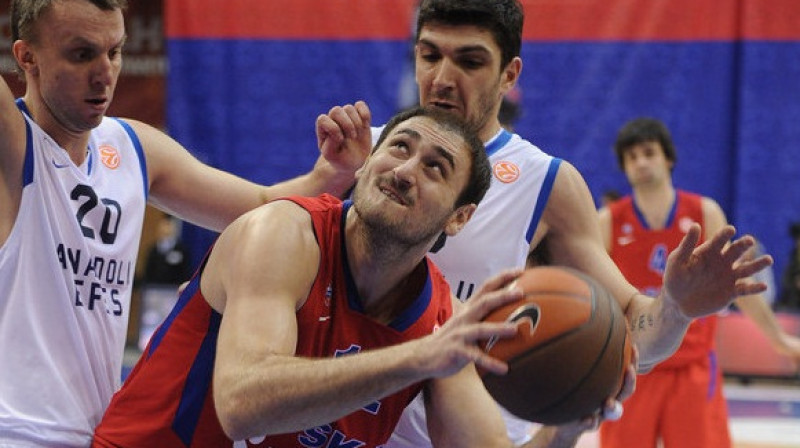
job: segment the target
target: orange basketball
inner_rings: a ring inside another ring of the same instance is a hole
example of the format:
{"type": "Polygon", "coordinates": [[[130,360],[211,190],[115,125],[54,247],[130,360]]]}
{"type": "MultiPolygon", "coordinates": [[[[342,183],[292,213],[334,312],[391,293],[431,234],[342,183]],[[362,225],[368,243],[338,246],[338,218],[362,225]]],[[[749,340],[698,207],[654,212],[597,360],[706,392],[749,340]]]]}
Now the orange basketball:
{"type": "Polygon", "coordinates": [[[484,320],[518,322],[518,330],[514,337],[488,341],[483,347],[487,353],[508,363],[509,371],[505,376],[482,372],[483,383],[496,401],[513,414],[525,420],[547,424],[560,424],[588,416],[600,409],[606,399],[617,395],[621,388],[626,366],[630,363],[632,351],[625,317],[615,299],[593,279],[577,271],[562,267],[537,267],[526,270],[515,282],[526,294],[519,301],[494,310],[484,320]]]}

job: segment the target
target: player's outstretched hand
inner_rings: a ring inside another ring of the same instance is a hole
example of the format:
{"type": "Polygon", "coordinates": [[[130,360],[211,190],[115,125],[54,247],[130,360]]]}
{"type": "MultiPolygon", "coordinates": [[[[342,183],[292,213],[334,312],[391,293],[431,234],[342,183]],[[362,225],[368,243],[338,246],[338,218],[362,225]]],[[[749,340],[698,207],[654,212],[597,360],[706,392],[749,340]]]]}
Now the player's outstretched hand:
{"type": "Polygon", "coordinates": [[[362,166],[371,150],[371,113],[365,101],[359,101],[352,105],[337,106],[330,109],[328,113],[319,115],[316,121],[316,132],[318,147],[325,160],[339,172],[353,173],[362,166]]]}
{"type": "Polygon", "coordinates": [[[736,297],[763,292],[767,288],[763,282],[752,282],[747,278],[772,264],[772,258],[767,254],[751,260],[741,259],[745,252],[755,244],[755,239],[747,235],[732,241],[736,232],[734,227],[729,225],[724,227],[711,238],[698,246],[701,230],[699,224],[693,224],[689,231],[680,244],[668,257],[664,278],[664,291],[666,300],[673,300],[683,314],[690,318],[699,317],[714,313],[724,308],[736,297]]]}
{"type": "Polygon", "coordinates": [[[482,322],[483,318],[493,310],[508,303],[521,299],[522,291],[518,288],[508,286],[521,274],[522,270],[510,270],[493,277],[485,282],[466,304],[454,311],[453,317],[434,333],[420,340],[420,363],[428,372],[430,377],[445,377],[456,373],[473,361],[477,367],[496,374],[505,374],[508,369],[507,364],[486,354],[479,346],[479,342],[488,340],[494,337],[501,338],[512,337],[516,332],[516,325],[512,323],[496,322],[482,322]]]}

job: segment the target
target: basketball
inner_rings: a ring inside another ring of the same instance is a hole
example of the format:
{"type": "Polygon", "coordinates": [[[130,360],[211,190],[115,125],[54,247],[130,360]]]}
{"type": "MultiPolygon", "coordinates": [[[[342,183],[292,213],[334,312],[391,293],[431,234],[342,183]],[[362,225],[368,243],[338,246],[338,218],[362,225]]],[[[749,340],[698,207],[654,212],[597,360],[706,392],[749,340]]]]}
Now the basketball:
{"type": "Polygon", "coordinates": [[[488,391],[498,403],[514,415],[525,420],[545,424],[560,424],[589,416],[602,407],[606,399],[617,395],[622,386],[625,370],[631,359],[632,350],[625,317],[615,299],[601,286],[589,276],[565,267],[537,267],[528,269],[515,281],[525,294],[522,299],[494,310],[483,320],[518,322],[517,333],[510,338],[489,340],[482,347],[489,355],[508,362],[509,370],[504,376],[481,371],[482,379],[488,391]]]}

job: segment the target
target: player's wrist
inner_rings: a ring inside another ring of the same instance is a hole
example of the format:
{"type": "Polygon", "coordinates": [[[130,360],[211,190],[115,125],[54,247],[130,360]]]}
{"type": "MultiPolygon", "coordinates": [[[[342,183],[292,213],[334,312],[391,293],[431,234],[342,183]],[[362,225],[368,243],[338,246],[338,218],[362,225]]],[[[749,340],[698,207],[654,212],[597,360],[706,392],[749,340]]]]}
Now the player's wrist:
{"type": "Polygon", "coordinates": [[[673,320],[683,324],[688,325],[693,319],[683,308],[680,303],[676,300],[667,292],[666,288],[662,288],[657,301],[662,305],[662,310],[661,314],[665,320],[673,320]]]}
{"type": "Polygon", "coordinates": [[[328,193],[341,198],[351,189],[355,182],[355,177],[354,170],[348,167],[338,167],[333,165],[328,161],[321,157],[309,174],[318,184],[322,186],[321,190],[328,193]]]}

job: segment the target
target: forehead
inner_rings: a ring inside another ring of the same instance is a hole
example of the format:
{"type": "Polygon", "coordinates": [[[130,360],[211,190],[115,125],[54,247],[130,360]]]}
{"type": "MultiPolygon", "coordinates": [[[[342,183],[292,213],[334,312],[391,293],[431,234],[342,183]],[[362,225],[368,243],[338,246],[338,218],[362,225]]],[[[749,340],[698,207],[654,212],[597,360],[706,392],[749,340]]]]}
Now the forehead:
{"type": "Polygon", "coordinates": [[[501,52],[499,45],[495,41],[493,34],[489,30],[473,25],[453,25],[434,23],[429,23],[424,25],[420,31],[419,36],[418,43],[425,45],[431,45],[443,51],[447,50],[454,51],[481,51],[490,54],[499,56],[501,52]]]}
{"type": "Polygon", "coordinates": [[[109,10],[102,10],[86,0],[56,0],[52,4],[39,19],[36,26],[40,29],[40,36],[48,36],[55,42],[67,44],[77,41],[84,41],[88,43],[113,46],[122,41],[125,35],[124,19],[121,9],[109,10]]]}
{"type": "Polygon", "coordinates": [[[631,155],[634,153],[645,153],[651,155],[664,155],[665,152],[662,147],[661,143],[657,140],[643,140],[645,141],[638,142],[629,146],[623,150],[623,155],[631,155]]]}
{"type": "Polygon", "coordinates": [[[437,122],[433,118],[422,116],[416,116],[398,124],[389,134],[387,140],[399,138],[411,139],[421,145],[437,151],[444,151],[456,158],[469,158],[467,145],[465,139],[456,131],[437,122]]]}

